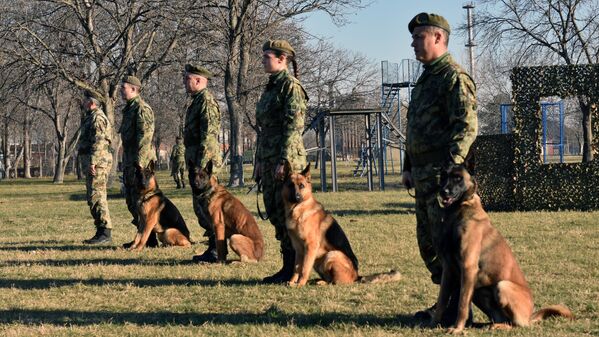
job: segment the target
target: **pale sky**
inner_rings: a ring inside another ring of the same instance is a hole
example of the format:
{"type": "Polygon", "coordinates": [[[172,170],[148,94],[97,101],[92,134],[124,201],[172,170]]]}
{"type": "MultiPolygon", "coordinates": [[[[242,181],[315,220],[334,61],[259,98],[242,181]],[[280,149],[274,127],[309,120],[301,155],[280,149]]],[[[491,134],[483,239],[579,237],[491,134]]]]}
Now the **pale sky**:
{"type": "Polygon", "coordinates": [[[457,0],[374,0],[371,5],[348,16],[350,23],[340,27],[335,26],[327,15],[322,13],[314,13],[309,15],[304,22],[304,27],[308,33],[324,38],[333,43],[336,47],[359,52],[366,55],[371,61],[378,62],[385,60],[392,62],[399,62],[403,59],[415,57],[411,45],[411,36],[407,28],[409,22],[417,13],[424,12],[439,14],[445,17],[448,21],[452,30],[449,47],[450,51],[461,64],[466,66],[467,62],[465,49],[466,37],[456,33],[455,28],[466,22],[466,10],[461,7],[469,1],[457,0]]]}

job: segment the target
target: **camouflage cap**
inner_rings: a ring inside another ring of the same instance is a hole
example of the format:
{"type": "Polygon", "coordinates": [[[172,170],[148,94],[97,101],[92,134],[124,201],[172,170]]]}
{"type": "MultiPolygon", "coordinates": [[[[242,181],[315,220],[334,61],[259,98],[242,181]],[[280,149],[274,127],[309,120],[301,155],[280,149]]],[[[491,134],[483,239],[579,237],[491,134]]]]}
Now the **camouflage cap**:
{"type": "Polygon", "coordinates": [[[295,51],[288,41],[284,40],[270,40],[265,42],[262,49],[263,51],[272,50],[278,51],[289,54],[292,56],[295,56],[295,51]]]}
{"type": "Polygon", "coordinates": [[[100,102],[103,102],[104,100],[103,96],[101,95],[96,91],[89,90],[85,90],[84,93],[84,97],[87,98],[92,98],[100,102]]]}
{"type": "Polygon", "coordinates": [[[136,77],[132,75],[128,75],[124,77],[122,81],[124,83],[128,83],[135,86],[140,87],[142,86],[141,81],[136,77]]]}
{"type": "Polygon", "coordinates": [[[186,64],[184,68],[185,72],[202,76],[208,79],[212,78],[214,75],[209,71],[205,68],[198,65],[190,64],[186,64]]]}
{"type": "Polygon", "coordinates": [[[448,21],[442,16],[436,14],[430,13],[431,14],[422,12],[416,15],[409,23],[408,28],[410,33],[412,33],[416,27],[425,26],[433,26],[441,28],[445,30],[449,35],[450,31],[450,27],[448,21]]]}

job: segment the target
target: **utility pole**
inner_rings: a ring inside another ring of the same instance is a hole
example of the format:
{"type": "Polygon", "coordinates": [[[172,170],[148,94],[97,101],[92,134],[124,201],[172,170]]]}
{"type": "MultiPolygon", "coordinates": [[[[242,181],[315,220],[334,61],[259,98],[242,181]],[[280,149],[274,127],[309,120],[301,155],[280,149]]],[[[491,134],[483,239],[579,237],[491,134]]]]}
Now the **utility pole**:
{"type": "Polygon", "coordinates": [[[475,7],[473,2],[463,5],[462,9],[466,9],[467,13],[468,40],[467,44],[465,45],[469,50],[469,60],[470,68],[469,70],[470,76],[475,77],[474,70],[474,48],[475,44],[473,40],[473,10],[475,7]]]}

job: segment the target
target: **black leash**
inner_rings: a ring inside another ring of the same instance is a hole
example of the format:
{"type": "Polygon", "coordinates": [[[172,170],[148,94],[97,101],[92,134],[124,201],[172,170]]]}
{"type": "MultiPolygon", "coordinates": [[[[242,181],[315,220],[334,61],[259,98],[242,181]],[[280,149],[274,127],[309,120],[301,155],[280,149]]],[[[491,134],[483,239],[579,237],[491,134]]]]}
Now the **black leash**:
{"type": "Polygon", "coordinates": [[[247,194],[251,193],[255,188],[256,192],[256,204],[257,210],[259,217],[263,220],[268,220],[269,218],[268,214],[267,213],[265,217],[260,209],[259,202],[259,195],[262,191],[262,185],[261,181],[257,181],[248,191],[247,194]]]}

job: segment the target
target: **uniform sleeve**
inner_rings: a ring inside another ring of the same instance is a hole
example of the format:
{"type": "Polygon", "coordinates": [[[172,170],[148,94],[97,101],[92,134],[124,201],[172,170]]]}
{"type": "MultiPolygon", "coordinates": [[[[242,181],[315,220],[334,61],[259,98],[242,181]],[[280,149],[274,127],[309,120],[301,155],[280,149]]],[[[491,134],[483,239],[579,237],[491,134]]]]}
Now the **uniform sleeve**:
{"type": "Polygon", "coordinates": [[[92,125],[94,132],[94,140],[91,147],[90,165],[96,165],[100,164],[102,157],[107,150],[108,144],[106,140],[110,137],[106,134],[109,132],[108,123],[107,119],[103,118],[99,116],[95,116],[92,121],[92,125]]]}
{"type": "Polygon", "coordinates": [[[212,97],[207,105],[206,110],[208,122],[207,135],[208,139],[217,139],[220,133],[221,121],[220,111],[217,103],[212,97]]]}
{"type": "Polygon", "coordinates": [[[304,116],[306,109],[306,95],[304,89],[297,83],[291,82],[284,92],[286,97],[284,106],[283,127],[283,136],[282,143],[283,145],[280,158],[282,160],[289,160],[290,155],[289,151],[296,148],[294,142],[299,141],[293,138],[293,134],[299,132],[300,136],[304,127],[304,116]]]}
{"type": "Polygon", "coordinates": [[[148,163],[141,163],[142,156],[147,156],[147,152],[152,151],[152,139],[154,132],[154,115],[152,110],[149,106],[145,105],[140,105],[140,109],[136,121],[137,137],[136,141],[137,147],[135,162],[139,163],[140,165],[144,166],[148,163]]]}
{"type": "Polygon", "coordinates": [[[476,93],[476,86],[469,75],[461,73],[459,74],[450,94],[448,108],[449,106],[449,122],[451,126],[450,142],[449,147],[451,157],[456,164],[461,164],[466,157],[470,148],[476,137],[478,129],[476,93]]]}

